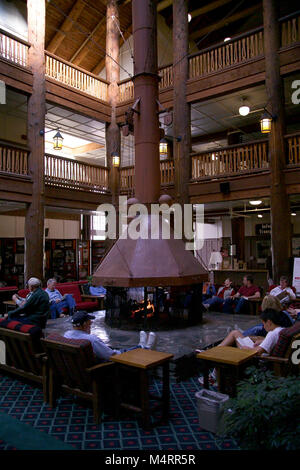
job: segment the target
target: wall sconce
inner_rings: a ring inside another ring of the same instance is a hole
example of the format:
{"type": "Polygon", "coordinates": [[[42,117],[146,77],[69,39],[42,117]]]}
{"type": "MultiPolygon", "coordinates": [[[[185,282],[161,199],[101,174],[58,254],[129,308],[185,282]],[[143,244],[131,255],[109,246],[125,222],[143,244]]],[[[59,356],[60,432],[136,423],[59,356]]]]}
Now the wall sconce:
{"type": "Polygon", "coordinates": [[[112,163],[113,167],[114,167],[118,168],[120,165],[120,157],[118,153],[116,152],[112,152],[111,155],[112,159],[112,163]]]}
{"type": "Polygon", "coordinates": [[[59,128],[53,138],[53,149],[56,150],[62,150],[63,144],[63,140],[64,140],[59,130],[59,128]]]}
{"type": "Polygon", "coordinates": [[[266,109],[264,113],[261,117],[260,120],[261,132],[264,133],[270,133],[271,131],[272,121],[275,119],[266,109]]]}

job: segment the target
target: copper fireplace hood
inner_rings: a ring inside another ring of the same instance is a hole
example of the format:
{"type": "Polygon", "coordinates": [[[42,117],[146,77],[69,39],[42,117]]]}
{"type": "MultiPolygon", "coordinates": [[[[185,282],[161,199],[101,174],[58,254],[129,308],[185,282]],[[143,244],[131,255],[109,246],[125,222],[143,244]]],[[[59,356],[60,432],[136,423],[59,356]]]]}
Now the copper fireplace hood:
{"type": "MultiPolygon", "coordinates": [[[[157,203],[160,196],[160,170],[159,147],[160,136],[158,114],[158,86],[159,80],[157,62],[156,2],[151,0],[133,0],[132,5],[134,49],[134,91],[135,101],[139,100],[134,122],[135,150],[135,199],[149,207],[151,203],[157,203]]],[[[160,226],[159,239],[141,239],[119,238],[106,255],[96,270],[93,276],[93,282],[97,285],[129,287],[179,286],[200,283],[208,278],[208,273],[196,259],[190,251],[186,250],[183,240],[175,239],[172,229],[170,239],[163,239],[160,226]]],[[[151,216],[142,216],[142,223],[147,225],[149,234],[151,230],[151,216]]]]}

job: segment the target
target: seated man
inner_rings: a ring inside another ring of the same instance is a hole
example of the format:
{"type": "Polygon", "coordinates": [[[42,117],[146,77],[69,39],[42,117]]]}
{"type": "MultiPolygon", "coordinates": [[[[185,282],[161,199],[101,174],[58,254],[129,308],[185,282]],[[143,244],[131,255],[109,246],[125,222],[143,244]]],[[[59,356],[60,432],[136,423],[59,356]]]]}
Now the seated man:
{"type": "MultiPolygon", "coordinates": [[[[264,329],[267,332],[266,337],[259,337],[255,336],[250,338],[252,345],[248,346],[241,344],[238,340],[244,338],[243,334],[238,330],[231,331],[227,336],[217,347],[232,346],[236,346],[240,349],[245,349],[254,350],[258,356],[265,355],[271,355],[274,348],[277,343],[279,337],[279,333],[284,328],[280,326],[280,314],[278,311],[271,309],[267,309],[262,312],[260,317],[262,321],[264,329]]],[[[209,378],[211,384],[215,384],[217,377],[216,370],[214,369],[209,378]]],[[[203,385],[204,381],[202,376],[198,380],[203,385]]]]}
{"type": "Polygon", "coordinates": [[[232,282],[231,279],[227,278],[224,282],[224,285],[219,288],[216,296],[215,294],[211,299],[208,299],[203,302],[203,306],[207,309],[214,306],[219,305],[223,305],[225,300],[235,294],[234,290],[231,286],[232,282]]]}
{"type": "Polygon", "coordinates": [[[291,301],[296,299],[296,296],[292,289],[288,286],[289,284],[288,277],[286,276],[281,276],[280,279],[280,284],[271,290],[269,294],[273,296],[278,297],[282,305],[288,305],[291,301]]]}
{"type": "Polygon", "coordinates": [[[21,306],[13,310],[7,315],[9,319],[13,320],[14,319],[23,323],[36,325],[41,328],[45,328],[47,319],[49,312],[50,306],[49,302],[49,298],[46,292],[42,290],[41,285],[41,281],[34,277],[33,277],[28,280],[28,287],[31,294],[30,296],[27,296],[25,303],[21,306]]]}
{"type": "Polygon", "coordinates": [[[240,313],[247,312],[249,308],[249,300],[254,299],[260,298],[260,291],[258,287],[253,283],[253,278],[251,275],[243,276],[243,285],[234,296],[229,297],[224,301],[223,310],[226,313],[240,313]]]}
{"type": "MultiPolygon", "coordinates": [[[[91,315],[84,311],[79,311],[74,313],[72,320],[73,329],[65,332],[64,337],[68,338],[77,339],[85,339],[91,342],[94,353],[99,361],[109,361],[111,356],[116,354],[120,354],[126,351],[126,349],[122,350],[113,349],[106,345],[98,336],[91,334],[91,321],[96,317],[91,315]]],[[[147,335],[144,331],[140,331],[140,340],[139,345],[135,347],[129,349],[143,348],[150,349],[154,349],[156,341],[156,334],[152,332],[149,333],[148,340],[147,335]]]]}
{"type": "Polygon", "coordinates": [[[50,302],[50,309],[51,319],[55,319],[59,317],[59,316],[63,316],[63,309],[67,308],[70,315],[74,313],[75,306],[76,304],[74,299],[71,294],[67,294],[63,296],[56,288],[56,279],[52,278],[47,281],[47,289],[44,291],[48,294],[50,302]]]}

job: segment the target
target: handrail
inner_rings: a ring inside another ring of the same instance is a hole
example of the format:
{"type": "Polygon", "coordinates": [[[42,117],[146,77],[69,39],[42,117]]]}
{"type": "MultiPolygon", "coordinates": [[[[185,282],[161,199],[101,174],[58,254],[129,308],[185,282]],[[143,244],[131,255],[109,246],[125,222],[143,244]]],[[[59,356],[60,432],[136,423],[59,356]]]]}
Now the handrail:
{"type": "Polygon", "coordinates": [[[45,156],[50,157],[58,158],[58,159],[67,161],[68,162],[74,162],[79,163],[83,165],[88,166],[99,168],[101,168],[105,170],[109,170],[110,169],[106,166],[100,165],[94,165],[88,162],[84,162],[79,160],[76,160],[65,157],[60,156],[48,153],[45,153],[45,156]]]}
{"type": "Polygon", "coordinates": [[[107,101],[108,82],[95,75],[88,72],[78,67],[73,64],[61,59],[54,55],[49,53],[46,50],[45,55],[46,60],[45,69],[45,75],[59,82],[95,97],[103,101],[107,101]]]}
{"type": "Polygon", "coordinates": [[[19,38],[17,38],[12,35],[7,33],[6,31],[0,30],[0,56],[3,58],[23,67],[28,67],[28,51],[30,44],[24,41],[19,38]]]}
{"type": "Polygon", "coordinates": [[[192,157],[203,154],[212,153],[216,153],[220,151],[233,149],[242,147],[246,145],[257,144],[263,142],[268,142],[268,139],[259,139],[255,140],[247,142],[225,146],[213,148],[211,150],[211,148],[207,151],[194,152],[190,154],[192,157]]]}
{"type": "Polygon", "coordinates": [[[0,34],[6,35],[7,36],[14,40],[19,42],[26,46],[31,47],[31,44],[27,41],[1,28],[0,29],[0,34]]]}

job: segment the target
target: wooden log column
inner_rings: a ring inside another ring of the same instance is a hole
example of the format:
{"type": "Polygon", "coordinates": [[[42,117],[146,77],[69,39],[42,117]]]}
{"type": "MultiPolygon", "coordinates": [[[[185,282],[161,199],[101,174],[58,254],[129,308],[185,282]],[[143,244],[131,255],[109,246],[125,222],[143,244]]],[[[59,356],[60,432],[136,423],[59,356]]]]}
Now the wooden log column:
{"type": "Polygon", "coordinates": [[[291,255],[291,223],[289,199],[287,194],[284,175],[283,171],[286,164],[286,152],[284,140],[285,128],[284,95],[283,83],[280,74],[279,56],[278,51],[280,47],[280,29],[277,10],[279,2],[272,0],[263,0],[264,32],[265,63],[266,77],[266,89],[268,101],[268,110],[275,117],[272,122],[272,129],[269,136],[269,150],[271,177],[271,234],[272,256],[273,277],[276,284],[279,280],[280,275],[289,273],[289,258],[291,255]]]}
{"type": "Polygon", "coordinates": [[[118,85],[120,78],[119,56],[120,48],[120,34],[118,26],[119,22],[119,13],[118,11],[117,0],[108,0],[107,5],[106,34],[106,59],[105,63],[106,69],[106,79],[109,83],[108,90],[108,100],[111,106],[111,121],[106,128],[106,145],[107,165],[110,169],[109,176],[109,187],[112,193],[113,204],[117,204],[118,188],[119,184],[116,184],[116,174],[115,170],[112,166],[112,154],[117,153],[120,157],[120,129],[116,121],[116,107],[118,103],[119,90],[118,85]]]}
{"type": "Polygon", "coordinates": [[[189,46],[188,39],[188,11],[187,0],[173,0],[173,7],[173,76],[174,88],[173,95],[174,105],[173,109],[174,115],[174,123],[173,130],[174,134],[173,149],[175,172],[175,198],[179,203],[184,204],[189,203],[189,191],[188,193],[190,174],[190,155],[191,141],[190,106],[187,102],[186,98],[188,74],[188,50],[189,46]],[[178,137],[182,138],[178,143],[177,139],[178,137]]]}
{"type": "Polygon", "coordinates": [[[45,61],[44,57],[45,31],[45,0],[27,0],[28,22],[28,40],[31,44],[28,56],[29,65],[32,71],[33,77],[33,82],[32,93],[28,100],[28,121],[27,125],[28,141],[28,145],[30,150],[29,161],[29,173],[32,178],[33,184],[32,200],[27,209],[25,219],[25,264],[24,269],[25,281],[33,276],[43,280],[44,272],[44,137],[39,131],[44,131],[45,119],[45,61]]]}

